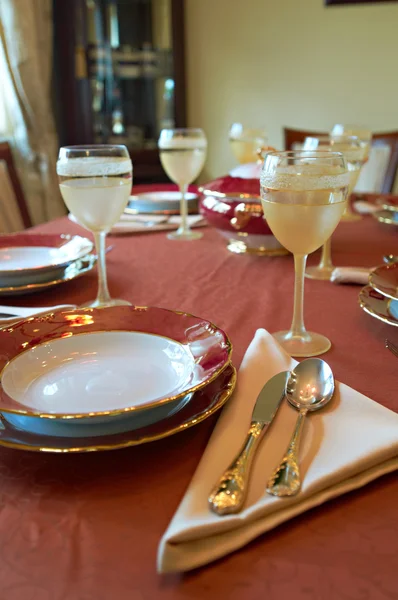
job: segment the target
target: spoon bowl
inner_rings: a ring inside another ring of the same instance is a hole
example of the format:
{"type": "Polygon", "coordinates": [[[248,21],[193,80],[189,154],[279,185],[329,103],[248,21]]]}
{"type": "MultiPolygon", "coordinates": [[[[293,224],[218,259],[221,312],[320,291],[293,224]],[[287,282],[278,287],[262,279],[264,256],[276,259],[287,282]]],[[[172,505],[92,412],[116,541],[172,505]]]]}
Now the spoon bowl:
{"type": "Polygon", "coordinates": [[[319,409],[329,402],[333,395],[334,391],[334,379],[333,374],[328,364],[320,358],[310,358],[299,363],[291,373],[286,384],[286,396],[290,404],[298,410],[314,411],[319,409]]]}
{"type": "Polygon", "coordinates": [[[335,387],[333,374],[328,364],[319,358],[310,358],[299,363],[291,373],[286,384],[286,396],[289,403],[300,412],[288,447],[280,464],[273,472],[267,484],[267,492],[278,497],[292,496],[298,493],[301,488],[301,481],[298,456],[301,432],[306,414],[319,409],[326,405],[333,397],[335,387]]]}

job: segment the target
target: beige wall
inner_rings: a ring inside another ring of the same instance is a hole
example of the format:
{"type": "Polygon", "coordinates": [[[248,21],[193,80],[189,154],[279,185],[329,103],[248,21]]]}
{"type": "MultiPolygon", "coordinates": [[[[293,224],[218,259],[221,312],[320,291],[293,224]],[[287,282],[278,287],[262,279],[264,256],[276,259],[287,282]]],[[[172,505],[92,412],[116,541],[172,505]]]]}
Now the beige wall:
{"type": "Polygon", "coordinates": [[[282,126],[288,126],[326,130],[336,122],[365,124],[374,130],[398,129],[398,3],[325,8],[323,0],[185,0],[186,14],[186,39],[189,125],[203,127],[209,139],[208,158],[202,181],[223,174],[234,165],[227,138],[229,125],[234,121],[243,121],[255,126],[266,125],[271,144],[282,147],[282,126]]]}

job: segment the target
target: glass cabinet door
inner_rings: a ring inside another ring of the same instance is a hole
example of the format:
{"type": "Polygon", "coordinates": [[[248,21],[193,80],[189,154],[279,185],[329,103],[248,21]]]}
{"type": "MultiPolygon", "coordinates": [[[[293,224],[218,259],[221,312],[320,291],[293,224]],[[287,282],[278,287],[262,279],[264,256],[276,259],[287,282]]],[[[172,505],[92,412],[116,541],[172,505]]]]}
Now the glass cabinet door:
{"type": "Polygon", "coordinates": [[[128,146],[134,165],[134,182],[141,183],[168,181],[161,166],[157,149],[157,141],[162,127],[185,127],[184,0],[53,0],[54,42],[54,108],[60,145],[104,143],[119,143],[128,146]]]}
{"type": "Polygon", "coordinates": [[[159,132],[163,127],[175,127],[174,85],[171,23],[171,0],[86,0],[86,12],[88,75],[90,82],[92,107],[93,141],[97,143],[124,143],[131,149],[156,149],[159,132]]]}

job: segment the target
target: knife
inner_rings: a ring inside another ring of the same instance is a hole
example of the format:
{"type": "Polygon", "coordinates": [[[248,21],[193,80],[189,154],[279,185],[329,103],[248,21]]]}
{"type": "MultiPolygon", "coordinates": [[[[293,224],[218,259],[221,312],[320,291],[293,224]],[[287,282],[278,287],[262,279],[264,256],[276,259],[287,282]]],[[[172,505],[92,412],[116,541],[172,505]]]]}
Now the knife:
{"type": "Polygon", "coordinates": [[[264,434],[268,429],[285,394],[286,383],[289,372],[285,371],[277,374],[267,381],[257,398],[252,415],[251,425],[244,443],[240,451],[221,477],[209,496],[208,501],[210,509],[218,515],[225,515],[240,512],[246,496],[250,471],[254,455],[264,434]]]}

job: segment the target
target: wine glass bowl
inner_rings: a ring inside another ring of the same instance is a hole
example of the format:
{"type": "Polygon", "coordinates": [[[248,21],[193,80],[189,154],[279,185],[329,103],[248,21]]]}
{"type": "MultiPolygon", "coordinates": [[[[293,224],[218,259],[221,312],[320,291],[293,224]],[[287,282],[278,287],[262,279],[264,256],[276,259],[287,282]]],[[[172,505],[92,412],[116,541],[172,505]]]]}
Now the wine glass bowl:
{"type": "MultiPolygon", "coordinates": [[[[361,161],[357,160],[357,168],[351,168],[351,175],[350,186],[348,196],[349,197],[353,191],[357,183],[362,166],[367,162],[371,146],[372,136],[372,131],[362,125],[342,124],[337,124],[333,126],[330,134],[332,137],[347,136],[355,136],[360,141],[362,152],[361,161]]],[[[346,210],[342,217],[342,221],[358,221],[362,219],[362,217],[352,211],[349,203],[347,203],[346,210]]]]}
{"type": "Polygon", "coordinates": [[[78,223],[93,233],[98,257],[98,291],[97,298],[88,306],[99,307],[131,304],[127,301],[110,297],[107,283],[105,255],[105,237],[114,224],[118,221],[128,203],[132,185],[132,165],[127,148],[120,145],[89,145],[61,147],[57,163],[57,172],[60,190],[64,201],[69,211],[76,219],[78,223]]]}
{"type": "Polygon", "coordinates": [[[169,239],[186,241],[198,239],[202,237],[202,233],[190,229],[187,218],[187,207],[186,196],[188,185],[194,181],[198,176],[203,168],[206,159],[207,139],[202,129],[186,128],[184,129],[163,129],[160,134],[158,145],[160,153],[160,158],[163,168],[170,179],[178,185],[181,194],[180,207],[181,224],[177,231],[167,235],[169,239]]]}
{"type": "Polygon", "coordinates": [[[247,127],[240,123],[233,123],[229,131],[229,141],[231,149],[238,163],[243,164],[250,163],[258,161],[262,151],[267,148],[268,140],[267,133],[264,128],[257,128],[247,127]]]}
{"type": "MultiPolygon", "coordinates": [[[[365,143],[361,142],[358,137],[345,135],[319,135],[317,136],[311,136],[306,138],[303,145],[303,150],[334,151],[341,152],[345,157],[350,177],[347,196],[348,198],[357,181],[362,164],[367,152],[367,148],[365,143]]],[[[305,274],[309,278],[321,280],[330,280],[334,269],[331,253],[331,236],[325,242],[322,248],[322,252],[320,262],[317,266],[308,267],[305,274]]],[[[347,210],[347,204],[342,219],[342,221],[347,210]]]]}
{"type": "Polygon", "coordinates": [[[305,357],[314,356],[327,351],[331,344],[325,336],[307,331],[304,325],[303,309],[304,274],[307,255],[320,247],[331,235],[339,222],[345,206],[349,182],[349,176],[344,156],[339,152],[299,150],[301,151],[273,152],[267,154],[263,166],[260,182],[262,204],[265,217],[276,239],[294,255],[295,269],[295,285],[293,318],[290,330],[275,333],[274,336],[291,356],[305,357]]]}

